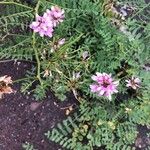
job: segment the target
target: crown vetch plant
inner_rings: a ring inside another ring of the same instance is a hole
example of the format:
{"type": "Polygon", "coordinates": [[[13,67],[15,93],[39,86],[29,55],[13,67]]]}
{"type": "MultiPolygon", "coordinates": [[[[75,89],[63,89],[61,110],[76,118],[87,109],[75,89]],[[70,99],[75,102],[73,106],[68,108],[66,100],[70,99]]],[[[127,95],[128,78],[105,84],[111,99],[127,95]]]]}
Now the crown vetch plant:
{"type": "MultiPolygon", "coordinates": [[[[55,128],[47,132],[47,137],[51,140],[61,144],[65,148],[71,150],[91,150],[95,148],[99,149],[104,146],[106,150],[132,149],[138,134],[138,125],[150,126],[149,109],[150,105],[149,98],[149,84],[150,78],[148,69],[144,69],[149,63],[149,35],[148,16],[144,17],[149,5],[138,0],[134,2],[130,2],[127,0],[112,1],[96,0],[78,0],[78,2],[74,0],[38,0],[35,6],[26,5],[22,3],[14,3],[0,2],[12,12],[3,13],[0,22],[3,30],[2,35],[3,43],[0,52],[0,58],[24,59],[38,62],[28,73],[22,86],[21,91],[25,92],[31,88],[33,83],[37,83],[37,86],[32,91],[37,100],[42,100],[46,95],[46,91],[51,90],[61,101],[66,100],[66,92],[72,92],[77,100],[80,102],[78,112],[69,117],[55,128]],[[20,29],[18,35],[14,34],[15,28],[20,29]],[[133,13],[129,17],[127,9],[133,13]],[[141,17],[144,20],[144,24],[141,23],[141,17]],[[134,17],[139,15],[138,20],[134,17]],[[136,91],[136,94],[130,93],[136,91]],[[134,89],[130,91],[127,89],[134,89]]],[[[7,82],[9,78],[6,76],[1,78],[1,87],[9,87],[8,94],[12,90],[7,82]]]]}

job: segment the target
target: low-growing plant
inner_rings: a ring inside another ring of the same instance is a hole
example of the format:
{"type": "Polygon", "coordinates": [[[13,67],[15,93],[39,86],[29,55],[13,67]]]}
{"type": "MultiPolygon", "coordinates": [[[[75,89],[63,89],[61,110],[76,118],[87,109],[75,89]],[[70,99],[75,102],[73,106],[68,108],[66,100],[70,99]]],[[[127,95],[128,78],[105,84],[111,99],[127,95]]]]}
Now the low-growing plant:
{"type": "Polygon", "coordinates": [[[8,10],[2,13],[0,20],[0,24],[2,31],[2,42],[0,52],[0,58],[33,61],[34,67],[28,72],[21,89],[24,93],[36,85],[36,88],[31,90],[38,101],[46,96],[46,91],[51,90],[62,101],[66,99],[66,93],[72,91],[76,99],[80,102],[78,115],[76,113],[71,117],[69,116],[67,120],[64,120],[62,124],[58,124],[57,128],[50,131],[46,134],[49,139],[58,143],[64,147],[70,149],[79,150],[83,149],[90,150],[102,147],[109,150],[126,149],[134,149],[133,145],[138,134],[137,126],[140,125],[150,126],[149,109],[150,105],[149,96],[150,81],[149,70],[149,52],[150,44],[147,42],[150,40],[149,31],[149,11],[147,10],[150,4],[140,0],[134,1],[128,1],[76,0],[39,0],[29,5],[20,1],[0,1],[1,8],[8,10]]]}

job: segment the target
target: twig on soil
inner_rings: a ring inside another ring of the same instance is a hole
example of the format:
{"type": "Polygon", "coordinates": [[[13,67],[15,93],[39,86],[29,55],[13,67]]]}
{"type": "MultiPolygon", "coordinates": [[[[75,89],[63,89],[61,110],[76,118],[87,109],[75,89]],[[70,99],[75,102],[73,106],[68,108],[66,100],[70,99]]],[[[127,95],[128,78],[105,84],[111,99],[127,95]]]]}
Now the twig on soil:
{"type": "Polygon", "coordinates": [[[17,59],[15,60],[9,59],[7,60],[0,60],[0,63],[13,62],[13,61],[16,62],[16,61],[21,62],[25,62],[36,63],[38,62],[27,60],[21,60],[17,59]]]}
{"type": "Polygon", "coordinates": [[[76,104],[72,104],[72,105],[66,107],[62,107],[59,109],[64,110],[74,106],[76,104]]]}

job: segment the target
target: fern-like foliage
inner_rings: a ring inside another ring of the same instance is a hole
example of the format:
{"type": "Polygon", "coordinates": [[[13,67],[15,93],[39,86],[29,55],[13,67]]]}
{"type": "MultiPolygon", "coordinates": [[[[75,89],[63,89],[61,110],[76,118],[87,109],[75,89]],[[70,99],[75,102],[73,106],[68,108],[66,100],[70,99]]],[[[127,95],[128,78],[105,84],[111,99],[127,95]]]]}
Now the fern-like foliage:
{"type": "MultiPolygon", "coordinates": [[[[111,112],[106,111],[106,108],[100,106],[100,104],[96,103],[95,104],[93,108],[91,108],[91,103],[87,103],[85,100],[80,106],[80,112],[76,118],[72,117],[72,120],[70,117],[62,123],[61,124],[59,123],[56,128],[52,129],[52,131],[48,131],[46,135],[51,140],[61,144],[63,147],[67,149],[80,150],[80,149],[89,150],[94,149],[92,148],[97,147],[101,148],[101,147],[105,146],[106,149],[111,150],[126,149],[130,150],[134,150],[135,148],[133,145],[138,133],[137,130],[137,126],[136,124],[141,124],[141,122],[139,119],[135,124],[134,122],[127,119],[126,116],[127,113],[126,110],[119,112],[119,116],[117,111],[115,114],[113,109],[109,111],[111,112]]],[[[128,114],[133,113],[137,113],[137,112],[133,110],[128,114]]],[[[113,107],[111,103],[109,104],[113,107]]]]}
{"type": "Polygon", "coordinates": [[[33,17],[33,8],[31,8],[25,5],[12,1],[1,1],[0,4],[1,9],[2,9],[0,18],[1,36],[1,43],[0,54],[0,58],[4,58],[23,59],[32,59],[33,57],[33,49],[28,47],[31,46],[31,36],[28,36],[31,34],[27,34],[28,29],[28,25],[30,21],[33,17]]]}
{"type": "Polygon", "coordinates": [[[68,149],[71,149],[72,147],[72,140],[68,137],[66,137],[74,131],[72,130],[77,128],[77,127],[76,123],[75,123],[78,117],[76,113],[71,117],[69,117],[65,120],[64,120],[62,124],[58,123],[60,124],[57,124],[57,128],[56,128],[51,131],[49,131],[45,134],[48,138],[49,139],[58,143],[61,143],[59,144],[63,146],[61,147],[64,147],[68,149]]]}

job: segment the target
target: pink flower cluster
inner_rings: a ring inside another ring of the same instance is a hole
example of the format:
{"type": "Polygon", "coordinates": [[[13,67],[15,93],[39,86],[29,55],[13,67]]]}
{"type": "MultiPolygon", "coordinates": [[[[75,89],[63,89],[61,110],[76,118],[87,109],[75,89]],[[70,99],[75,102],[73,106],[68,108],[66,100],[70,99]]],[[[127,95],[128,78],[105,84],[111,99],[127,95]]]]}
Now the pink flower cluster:
{"type": "MultiPolygon", "coordinates": [[[[97,72],[95,76],[94,74],[91,79],[95,81],[95,83],[90,85],[91,92],[99,94],[97,95],[100,96],[104,96],[108,98],[110,101],[111,99],[112,94],[116,93],[118,92],[117,87],[119,85],[119,81],[114,81],[112,77],[111,78],[111,74],[101,73],[97,72]]],[[[140,87],[141,80],[139,78],[132,76],[131,79],[125,81],[127,82],[126,87],[132,88],[132,89],[136,90],[138,90],[136,89],[140,87]]]]}
{"type": "Polygon", "coordinates": [[[44,36],[52,37],[53,35],[54,27],[56,27],[59,23],[63,22],[65,16],[64,14],[64,10],[60,8],[57,6],[52,6],[50,10],[47,9],[45,13],[44,12],[43,16],[38,16],[40,15],[36,14],[36,20],[30,24],[30,28],[34,30],[34,32],[38,32],[42,38],[44,36]]]}
{"type": "Polygon", "coordinates": [[[90,84],[91,92],[99,94],[97,95],[100,96],[106,96],[110,101],[111,99],[112,94],[113,94],[118,92],[117,87],[119,85],[119,81],[114,81],[112,77],[111,78],[111,74],[101,73],[97,72],[96,75],[93,75],[92,78],[96,83],[95,83],[91,85],[90,84]]]}

